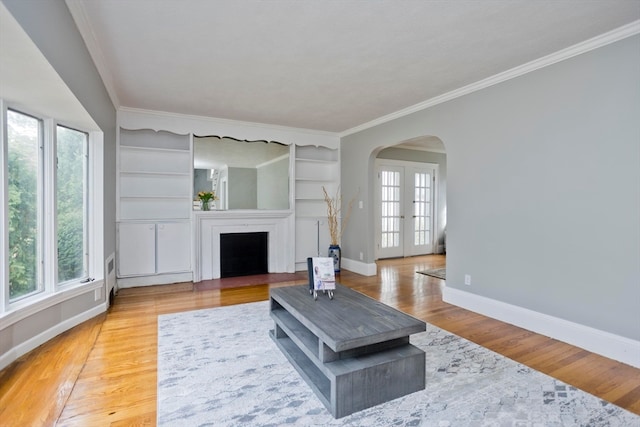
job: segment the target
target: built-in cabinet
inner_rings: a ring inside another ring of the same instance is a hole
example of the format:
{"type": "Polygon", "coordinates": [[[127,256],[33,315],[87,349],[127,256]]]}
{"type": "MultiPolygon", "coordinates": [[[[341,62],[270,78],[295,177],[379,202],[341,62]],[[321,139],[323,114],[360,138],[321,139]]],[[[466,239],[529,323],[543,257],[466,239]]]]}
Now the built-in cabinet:
{"type": "Polygon", "coordinates": [[[327,215],[322,186],[334,197],[340,182],[339,139],[336,135],[219,120],[123,109],[118,111],[117,180],[116,193],[117,249],[116,269],[118,286],[123,287],[169,283],[214,278],[218,260],[217,237],[221,232],[243,232],[252,227],[259,231],[268,231],[275,248],[270,248],[270,271],[289,272],[306,269],[306,257],[326,254],[330,241],[327,223],[327,215]],[[269,140],[291,145],[292,161],[289,170],[290,208],[278,210],[248,209],[202,212],[194,209],[193,168],[194,135],[227,135],[246,141],[269,140]]]}
{"type": "Polygon", "coordinates": [[[167,283],[191,278],[191,240],[192,178],[191,135],[178,135],[162,131],[121,129],[119,136],[118,163],[118,210],[118,282],[121,287],[141,285],[167,283]]]}
{"type": "Polygon", "coordinates": [[[324,199],[323,186],[331,197],[335,197],[340,180],[339,153],[337,149],[330,149],[325,147],[307,146],[295,146],[295,202],[296,224],[296,270],[307,270],[306,258],[312,256],[326,256],[330,241],[327,223],[327,206],[324,199]]]}
{"type": "Polygon", "coordinates": [[[189,272],[191,268],[191,253],[190,248],[191,242],[190,221],[176,222],[169,222],[122,222],[118,223],[119,241],[119,264],[118,273],[119,277],[129,277],[184,272],[189,272]]]}

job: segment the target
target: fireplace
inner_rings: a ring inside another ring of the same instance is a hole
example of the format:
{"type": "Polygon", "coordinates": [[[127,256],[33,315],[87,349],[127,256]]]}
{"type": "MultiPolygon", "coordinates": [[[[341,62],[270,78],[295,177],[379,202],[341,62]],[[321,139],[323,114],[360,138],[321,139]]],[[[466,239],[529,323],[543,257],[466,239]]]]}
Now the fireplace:
{"type": "Polygon", "coordinates": [[[267,273],[282,273],[295,271],[295,217],[291,211],[247,210],[229,210],[227,211],[194,211],[195,262],[193,278],[195,282],[223,277],[221,273],[221,236],[226,234],[263,233],[267,235],[267,273]]]}
{"type": "Polygon", "coordinates": [[[243,276],[268,273],[268,232],[250,232],[248,233],[224,233],[220,234],[220,272],[222,278],[229,277],[243,276]]]}

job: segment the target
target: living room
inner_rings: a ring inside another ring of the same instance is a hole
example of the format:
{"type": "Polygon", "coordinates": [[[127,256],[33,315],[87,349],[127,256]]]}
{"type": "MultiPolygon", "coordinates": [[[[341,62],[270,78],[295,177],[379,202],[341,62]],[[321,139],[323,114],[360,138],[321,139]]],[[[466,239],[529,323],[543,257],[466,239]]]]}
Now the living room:
{"type": "MultiPolygon", "coordinates": [[[[200,119],[219,134],[245,139],[292,140],[308,138],[309,144],[339,148],[339,187],[345,199],[359,195],[341,243],[345,269],[366,276],[377,274],[375,160],[382,150],[418,138],[439,138],[445,147],[447,163],[446,213],[447,247],[447,282],[442,295],[446,302],[546,335],[636,367],[639,367],[640,239],[640,204],[637,118],[640,114],[638,87],[638,7],[636,2],[616,2],[621,11],[618,24],[541,54],[496,70],[473,84],[450,88],[424,101],[400,107],[337,130],[319,132],[290,127],[244,126],[211,116],[200,119]]],[[[104,183],[97,194],[101,220],[95,227],[93,282],[73,290],[47,285],[47,301],[38,301],[31,308],[17,307],[5,291],[0,312],[2,367],[58,334],[108,310],[113,268],[117,269],[117,149],[122,118],[144,115],[124,104],[116,106],[69,9],[82,3],[57,1],[44,4],[3,0],[3,28],[7,18],[15,21],[83,111],[83,129],[100,134],[103,144],[103,156],[95,161],[103,171],[104,183]]],[[[41,111],[30,99],[12,99],[3,88],[3,109],[25,107],[27,114],[41,111]]],[[[197,133],[192,115],[182,110],[169,119],[165,110],[155,110],[154,120],[164,117],[166,122],[190,121],[188,132],[197,133]]],[[[8,272],[1,279],[8,290],[8,272]]],[[[291,270],[289,257],[283,270],[291,270]]],[[[473,60],[463,66],[473,68],[473,60]]]]}

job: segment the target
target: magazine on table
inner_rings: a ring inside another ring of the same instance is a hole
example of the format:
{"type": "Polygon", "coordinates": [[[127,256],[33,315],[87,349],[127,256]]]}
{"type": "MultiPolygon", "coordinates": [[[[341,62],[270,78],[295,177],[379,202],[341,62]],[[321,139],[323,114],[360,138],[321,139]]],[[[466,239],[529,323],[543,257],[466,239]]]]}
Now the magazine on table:
{"type": "Polygon", "coordinates": [[[312,260],[313,273],[312,273],[314,288],[316,290],[335,290],[336,286],[335,278],[334,261],[332,257],[313,257],[312,260]]]}

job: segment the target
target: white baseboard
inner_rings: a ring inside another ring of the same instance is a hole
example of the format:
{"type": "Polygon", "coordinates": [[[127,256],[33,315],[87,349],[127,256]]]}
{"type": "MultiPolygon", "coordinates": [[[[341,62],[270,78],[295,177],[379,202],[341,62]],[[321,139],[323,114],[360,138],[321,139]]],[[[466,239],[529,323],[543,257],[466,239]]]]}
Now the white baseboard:
{"type": "Polygon", "coordinates": [[[141,276],[121,278],[117,278],[117,285],[118,289],[145,286],[149,286],[167,284],[186,282],[193,282],[193,274],[189,271],[184,273],[176,273],[147,276],[141,276]]]}
{"type": "Polygon", "coordinates": [[[57,324],[51,328],[24,342],[14,347],[0,356],[0,370],[3,369],[18,358],[48,341],[58,335],[106,311],[107,309],[107,303],[105,302],[97,306],[74,317],[57,324]]]}
{"type": "Polygon", "coordinates": [[[359,261],[357,261],[342,257],[341,260],[341,269],[345,269],[353,272],[359,274],[366,276],[375,276],[377,273],[377,265],[374,263],[369,264],[359,261]]]}
{"type": "Polygon", "coordinates": [[[629,365],[640,368],[640,341],[638,341],[541,313],[446,286],[443,289],[443,301],[472,311],[570,344],[629,365]]]}

